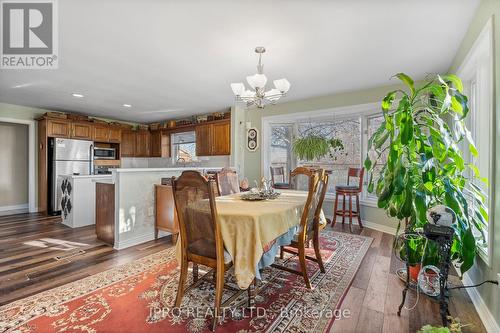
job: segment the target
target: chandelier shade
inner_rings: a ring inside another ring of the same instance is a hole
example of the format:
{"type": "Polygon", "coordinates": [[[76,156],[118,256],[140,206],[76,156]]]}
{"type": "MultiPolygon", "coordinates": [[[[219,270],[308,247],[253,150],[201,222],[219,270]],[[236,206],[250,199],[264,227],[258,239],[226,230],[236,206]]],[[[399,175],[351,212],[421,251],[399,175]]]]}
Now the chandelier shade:
{"type": "Polygon", "coordinates": [[[289,81],[284,78],[272,81],[275,87],[267,91],[265,90],[268,78],[263,73],[262,55],[265,51],[265,47],[256,47],[255,51],[259,56],[257,68],[257,73],[246,77],[247,82],[252,90],[248,90],[243,83],[231,83],[231,88],[236,98],[236,100],[245,102],[247,106],[254,105],[263,109],[266,104],[275,104],[280,98],[284,97],[289,90],[291,85],[289,81]]]}

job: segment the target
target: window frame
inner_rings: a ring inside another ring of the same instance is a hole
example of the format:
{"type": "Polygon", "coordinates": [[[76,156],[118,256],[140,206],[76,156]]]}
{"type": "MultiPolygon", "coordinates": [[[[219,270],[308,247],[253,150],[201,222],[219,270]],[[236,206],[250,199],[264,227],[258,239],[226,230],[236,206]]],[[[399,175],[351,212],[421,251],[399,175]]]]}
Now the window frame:
{"type": "MultiPolygon", "coordinates": [[[[477,125],[485,121],[489,123],[489,140],[488,155],[482,154],[479,150],[479,159],[488,166],[488,171],[486,175],[481,176],[489,178],[489,186],[487,190],[488,200],[487,205],[489,216],[489,220],[487,226],[487,248],[479,248],[478,254],[488,267],[492,267],[492,263],[494,242],[494,193],[495,185],[494,172],[495,168],[494,164],[495,150],[495,128],[493,107],[494,85],[493,60],[494,62],[493,49],[493,32],[492,19],[490,18],[481,31],[456,72],[458,76],[462,79],[466,91],[470,89],[470,85],[475,84],[475,89],[474,98],[478,105],[471,106],[471,113],[467,123],[475,143],[478,136],[477,125]],[[483,110],[480,114],[475,112],[475,108],[483,110]],[[479,116],[486,117],[479,120],[479,116]]],[[[461,148],[468,162],[474,160],[468,148],[463,144],[461,148]]]]}
{"type": "Polygon", "coordinates": [[[193,131],[189,131],[172,133],[170,142],[171,156],[172,163],[178,163],[179,156],[178,158],[176,152],[177,152],[180,144],[185,144],[183,143],[174,143],[174,136],[193,132],[194,134],[194,138],[195,138],[193,142],[187,142],[190,143],[194,143],[195,145],[195,153],[193,157],[191,162],[184,161],[186,162],[183,163],[189,163],[196,162],[199,160],[199,156],[196,155],[196,133],[193,129],[193,131]]]}

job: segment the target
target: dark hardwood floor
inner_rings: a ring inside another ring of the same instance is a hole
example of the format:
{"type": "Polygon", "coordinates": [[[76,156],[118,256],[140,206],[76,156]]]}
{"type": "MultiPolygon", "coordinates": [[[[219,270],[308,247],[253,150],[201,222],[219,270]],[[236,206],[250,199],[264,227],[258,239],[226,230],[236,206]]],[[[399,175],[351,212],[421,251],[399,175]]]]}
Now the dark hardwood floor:
{"type": "MultiPolygon", "coordinates": [[[[169,238],[161,239],[118,251],[98,240],[95,235],[94,226],[72,229],[61,224],[59,217],[49,217],[38,214],[22,214],[0,217],[0,306],[8,303],[91,275],[134,260],[172,246],[169,238]]],[[[414,310],[404,310],[400,318],[395,314],[401,298],[402,283],[394,273],[402,265],[393,255],[391,249],[393,236],[367,228],[361,230],[355,227],[353,232],[374,238],[374,240],[340,308],[350,310],[351,314],[350,318],[335,321],[330,332],[386,332],[390,333],[415,332],[426,324],[440,324],[438,304],[423,296],[419,297],[419,301],[414,310]]],[[[463,323],[471,325],[464,328],[463,332],[486,332],[465,290],[455,290],[451,292],[450,309],[453,316],[459,317],[463,323]]],[[[410,292],[406,306],[411,307],[416,301],[415,293],[410,292]]],[[[335,230],[349,232],[348,226],[337,223],[335,230]]],[[[458,284],[458,278],[454,277],[451,282],[458,284]]]]}

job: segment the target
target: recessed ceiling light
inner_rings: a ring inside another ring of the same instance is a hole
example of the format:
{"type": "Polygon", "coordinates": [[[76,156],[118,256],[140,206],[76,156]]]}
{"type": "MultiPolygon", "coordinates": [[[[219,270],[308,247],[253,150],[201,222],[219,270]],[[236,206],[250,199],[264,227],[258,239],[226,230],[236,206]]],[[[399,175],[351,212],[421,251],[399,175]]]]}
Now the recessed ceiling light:
{"type": "Polygon", "coordinates": [[[132,106],[133,105],[127,104],[123,104],[123,107],[131,108],[132,106]]]}
{"type": "Polygon", "coordinates": [[[85,96],[82,94],[76,93],[72,93],[72,96],[78,98],[82,98],[85,96]]]}

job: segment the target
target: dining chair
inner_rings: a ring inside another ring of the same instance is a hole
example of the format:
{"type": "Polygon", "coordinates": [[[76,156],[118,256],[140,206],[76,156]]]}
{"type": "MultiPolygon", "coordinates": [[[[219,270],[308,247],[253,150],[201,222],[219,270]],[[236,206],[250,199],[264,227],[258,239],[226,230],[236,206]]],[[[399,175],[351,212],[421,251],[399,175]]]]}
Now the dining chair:
{"type": "Polygon", "coordinates": [[[236,171],[230,168],[224,168],[216,174],[216,179],[218,191],[219,191],[219,195],[227,195],[241,192],[240,189],[239,179],[238,175],[236,171]]]}
{"type": "Polygon", "coordinates": [[[193,279],[194,283],[189,289],[199,284],[198,273],[198,265],[204,265],[215,270],[215,293],[214,316],[211,329],[215,331],[221,312],[221,302],[224,285],[224,274],[232,265],[231,256],[225,251],[217,217],[215,198],[212,185],[215,181],[206,179],[199,171],[190,170],[184,171],[178,179],[173,179],[173,189],[176,208],[178,213],[181,248],[180,277],[175,303],[175,307],[180,307],[184,295],[186,291],[185,287],[189,262],[193,263],[193,279]]]}
{"type": "Polygon", "coordinates": [[[343,225],[347,216],[349,217],[349,229],[352,234],[352,221],[353,217],[357,217],[360,228],[364,228],[363,227],[360,215],[360,207],[359,196],[362,192],[364,173],[364,168],[349,168],[348,171],[347,185],[339,185],[335,186],[335,192],[334,211],[332,219],[332,227],[334,227],[336,223],[337,216],[342,216],[342,223],[343,225]],[[339,196],[342,196],[343,201],[341,210],[338,209],[338,204],[339,196]],[[356,211],[353,211],[352,206],[352,199],[354,196],[356,199],[356,211]],[[357,184],[351,184],[351,178],[358,178],[357,184]],[[348,197],[349,203],[349,208],[350,209],[346,210],[346,197],[348,197]]]}
{"type": "Polygon", "coordinates": [[[306,259],[318,263],[321,272],[324,273],[325,271],[320,252],[319,235],[321,230],[325,227],[327,222],[322,213],[322,206],[327,189],[328,177],[324,170],[320,169],[313,170],[303,167],[298,167],[291,172],[291,182],[292,188],[304,183],[307,179],[308,185],[308,196],[301,217],[299,229],[295,235],[290,245],[280,247],[281,255],[282,258],[284,251],[299,256],[300,271],[282,265],[274,264],[272,266],[289,272],[303,276],[307,288],[312,289],[307,270],[306,259]],[[315,252],[315,257],[308,256],[305,252],[306,246],[312,239],[315,252]]]}
{"type": "Polygon", "coordinates": [[[276,167],[270,166],[270,171],[272,184],[275,189],[288,189],[290,186],[290,184],[286,182],[285,172],[285,168],[282,166],[276,167]]]}

